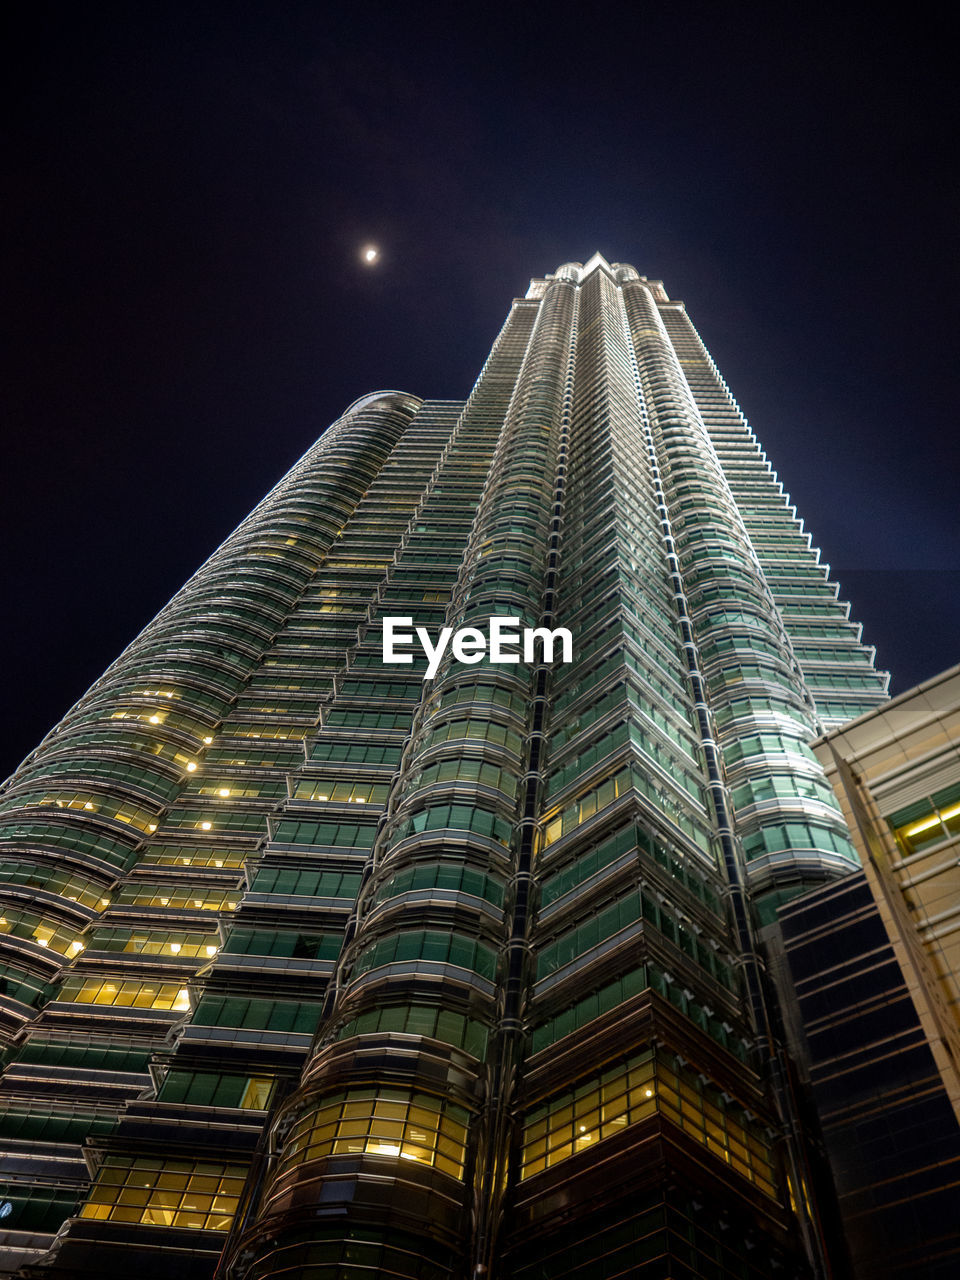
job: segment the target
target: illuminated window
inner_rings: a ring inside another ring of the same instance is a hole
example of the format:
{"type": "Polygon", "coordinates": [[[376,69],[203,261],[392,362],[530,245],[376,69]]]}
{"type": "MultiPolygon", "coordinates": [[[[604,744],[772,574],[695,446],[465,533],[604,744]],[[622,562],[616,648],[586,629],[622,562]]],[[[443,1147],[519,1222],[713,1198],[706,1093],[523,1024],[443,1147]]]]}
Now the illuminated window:
{"type": "Polygon", "coordinates": [[[611,1071],[596,1081],[594,1089],[582,1088],[532,1112],[523,1132],[522,1179],[529,1177],[621,1131],[628,1125],[650,1117],[656,1112],[654,1059],[650,1051],[611,1071]]]}
{"type": "Polygon", "coordinates": [[[142,906],[167,906],[178,909],[198,909],[208,911],[233,911],[238,907],[241,894],[239,889],[196,885],[147,884],[140,883],[126,886],[119,892],[117,903],[134,904],[142,906]]]}
{"type": "Polygon", "coordinates": [[[155,828],[157,816],[155,812],[107,794],[85,792],[63,791],[46,792],[38,791],[18,794],[0,805],[0,811],[29,805],[54,806],[59,809],[83,810],[89,813],[96,812],[102,817],[119,821],[145,832],[155,828]]]}
{"type": "Polygon", "coordinates": [[[67,899],[93,908],[108,905],[109,899],[103,900],[104,885],[99,881],[61,869],[51,864],[29,861],[25,859],[7,862],[0,861],[0,881],[9,884],[22,884],[44,889],[67,899]]]}
{"type": "Polygon", "coordinates": [[[596,1145],[631,1125],[658,1114],[711,1151],[770,1198],[778,1198],[770,1144],[761,1127],[716,1086],[665,1053],[655,1056],[651,1049],[531,1111],[523,1130],[521,1179],[525,1179],[596,1145]]]}
{"type": "Polygon", "coordinates": [[[235,724],[224,730],[225,735],[242,738],[299,740],[304,738],[312,731],[310,727],[303,725],[277,724],[277,722],[263,722],[244,724],[235,724]]]}
{"type": "Polygon", "coordinates": [[[250,1077],[207,1071],[190,1072],[171,1070],[167,1074],[159,1090],[158,1099],[166,1103],[185,1103],[191,1105],[266,1110],[275,1081],[272,1077],[250,1077]]]}
{"type": "Polygon", "coordinates": [[[365,1089],[341,1093],[325,1100],[296,1123],[284,1148],[281,1169],[328,1155],[363,1153],[397,1158],[431,1166],[459,1180],[463,1178],[468,1111],[431,1095],[391,1089],[365,1089]]]}
{"type": "Polygon", "coordinates": [[[72,977],[64,982],[57,997],[58,1001],[74,1002],[123,1007],[147,1008],[179,1012],[190,1011],[189,990],[177,983],[167,983],[128,981],[72,977]]]}
{"type": "Polygon", "coordinates": [[[275,1082],[272,1077],[255,1077],[249,1079],[244,1093],[239,1103],[240,1109],[265,1110],[268,1105],[271,1092],[275,1082]]]}
{"type": "Polygon", "coordinates": [[[7,934],[27,940],[64,956],[73,958],[83,946],[80,936],[75,928],[49,921],[35,912],[13,909],[7,907],[0,916],[0,934],[7,934]]]}
{"type": "Polygon", "coordinates": [[[381,804],[385,802],[389,788],[389,784],[366,781],[360,782],[337,780],[307,780],[299,783],[294,794],[296,799],[314,799],[342,803],[366,803],[381,804]]]}
{"type": "Polygon", "coordinates": [[[709,848],[710,839],[704,824],[694,821],[683,802],[667,787],[648,777],[638,768],[625,768],[592,789],[575,802],[566,806],[545,823],[542,847],[547,847],[597,814],[616,799],[633,789],[646,796],[703,849],[709,848]]]}
{"type": "Polygon", "coordinates": [[[956,787],[952,787],[893,815],[889,820],[894,829],[899,844],[908,855],[925,849],[960,833],[960,799],[956,787]]]}
{"type": "Polygon", "coordinates": [[[199,849],[182,846],[158,846],[154,845],[145,854],[143,860],[144,864],[168,866],[208,866],[218,868],[238,868],[243,865],[246,855],[242,850],[199,849]]]}
{"type": "Polygon", "coordinates": [[[88,945],[95,950],[131,952],[148,955],[175,956],[182,960],[199,957],[211,957],[219,951],[219,935],[215,934],[177,930],[132,930],[128,928],[98,929],[88,937],[88,945]]]}
{"type": "Polygon", "coordinates": [[[247,1170],[245,1165],[195,1161],[170,1161],[109,1156],[99,1171],[88,1201],[81,1210],[81,1217],[158,1226],[227,1231],[235,1213],[247,1170]]]}

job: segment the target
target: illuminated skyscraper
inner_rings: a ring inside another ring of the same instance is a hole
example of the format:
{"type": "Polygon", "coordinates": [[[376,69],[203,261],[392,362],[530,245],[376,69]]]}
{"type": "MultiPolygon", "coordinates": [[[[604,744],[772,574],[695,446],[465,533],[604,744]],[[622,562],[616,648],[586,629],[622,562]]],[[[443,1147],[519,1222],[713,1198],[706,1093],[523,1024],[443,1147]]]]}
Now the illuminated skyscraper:
{"type": "Polygon", "coordinates": [[[600,258],[561,267],[514,303],[469,399],[451,404],[388,391],[357,400],[221,547],[9,780],[0,798],[1,1024],[10,1049],[0,1092],[7,1274],[210,1277],[250,1280],[388,1275],[401,1277],[802,1276],[818,1273],[821,1234],[776,998],[777,905],[855,865],[846,827],[807,741],[884,700],[886,683],[687,314],[657,283],[600,258]],[[412,664],[385,664],[381,631],[384,618],[487,632],[491,617],[573,633],[573,662],[459,660],[449,645],[432,680],[418,645],[412,664]]]}

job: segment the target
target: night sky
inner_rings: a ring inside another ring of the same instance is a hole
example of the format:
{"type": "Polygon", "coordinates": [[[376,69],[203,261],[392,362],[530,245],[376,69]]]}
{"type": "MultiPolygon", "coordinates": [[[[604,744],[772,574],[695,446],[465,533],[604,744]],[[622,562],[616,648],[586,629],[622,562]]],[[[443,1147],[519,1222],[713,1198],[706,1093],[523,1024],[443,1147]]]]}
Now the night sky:
{"type": "Polygon", "coordinates": [[[2,572],[4,595],[1,778],[20,760],[332,420],[361,393],[395,387],[427,397],[466,397],[510,304],[531,278],[598,251],[663,282],[688,310],[833,570],[897,692],[960,660],[960,520],[957,515],[958,202],[954,41],[931,7],[912,6],[904,25],[868,6],[840,16],[820,7],[703,4],[453,5],[169,2],[28,5],[7,37],[2,287],[4,296],[2,572]],[[358,261],[367,240],[383,248],[375,270],[358,261]]]}

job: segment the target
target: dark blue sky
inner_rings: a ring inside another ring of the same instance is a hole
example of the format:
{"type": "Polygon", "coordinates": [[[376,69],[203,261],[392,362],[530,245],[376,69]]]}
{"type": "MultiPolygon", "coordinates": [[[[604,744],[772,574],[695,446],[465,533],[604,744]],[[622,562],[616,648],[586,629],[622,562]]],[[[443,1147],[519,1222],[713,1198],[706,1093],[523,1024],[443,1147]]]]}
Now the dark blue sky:
{"type": "Polygon", "coordinates": [[[442,398],[466,396],[514,295],[562,262],[601,252],[662,280],[688,309],[888,669],[901,690],[960,660],[960,524],[956,510],[958,316],[956,122],[952,39],[932,8],[913,7],[908,25],[861,8],[846,14],[783,6],[553,4],[516,7],[218,3],[31,4],[8,39],[2,283],[8,331],[0,396],[4,421],[2,774],[15,765],[333,418],[360,393],[388,386],[442,398]],[[357,248],[371,238],[385,253],[375,273],[358,265],[357,248]]]}

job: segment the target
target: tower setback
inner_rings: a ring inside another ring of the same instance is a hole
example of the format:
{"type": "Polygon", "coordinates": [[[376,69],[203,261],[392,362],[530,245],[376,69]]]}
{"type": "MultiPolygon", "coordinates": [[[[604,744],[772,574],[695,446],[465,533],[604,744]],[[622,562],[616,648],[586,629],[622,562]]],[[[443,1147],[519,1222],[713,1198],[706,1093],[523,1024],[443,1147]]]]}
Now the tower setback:
{"type": "Polygon", "coordinates": [[[7,1051],[0,1091],[0,1275],[329,1280],[347,1275],[421,1278],[802,1277],[830,1274],[810,1135],[784,1036],[777,907],[858,865],[842,815],[808,742],[886,699],[886,685],[757,441],[684,310],[658,283],[599,256],[536,280],[514,304],[467,401],[447,403],[387,390],[353,403],[23,763],[0,792],[0,1029],[7,1051]],[[432,666],[421,645],[406,646],[411,662],[385,661],[384,619],[427,631],[568,629],[573,661],[521,646],[514,662],[449,643],[432,666]]]}

